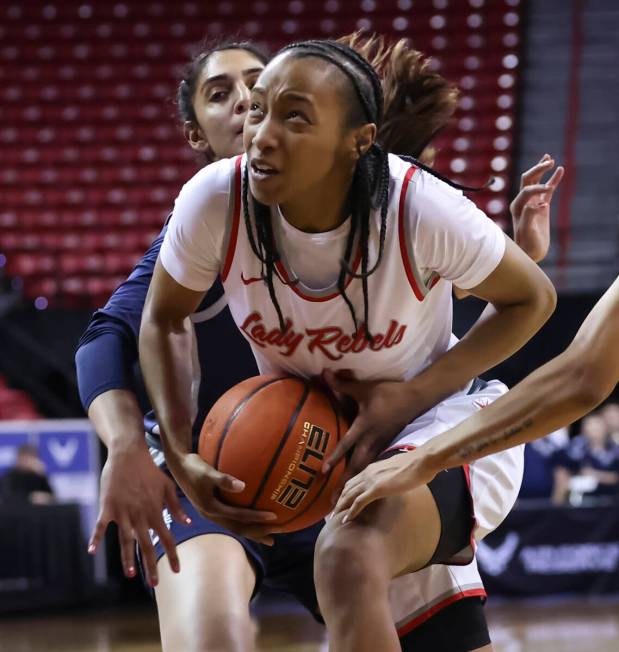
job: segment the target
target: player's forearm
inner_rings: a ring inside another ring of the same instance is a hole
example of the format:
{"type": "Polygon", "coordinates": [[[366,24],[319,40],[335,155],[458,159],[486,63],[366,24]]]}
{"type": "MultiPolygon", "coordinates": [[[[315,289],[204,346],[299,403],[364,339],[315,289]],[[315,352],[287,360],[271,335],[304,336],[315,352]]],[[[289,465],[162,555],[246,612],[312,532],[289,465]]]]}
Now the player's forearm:
{"type": "Polygon", "coordinates": [[[415,394],[426,395],[432,405],[456,392],[472,379],[505,360],[521,348],[539,329],[548,318],[554,308],[554,295],[547,293],[540,293],[528,301],[491,310],[485,319],[477,321],[462,340],[409,382],[411,389],[415,394]]]}
{"type": "Polygon", "coordinates": [[[595,470],[595,476],[599,483],[603,485],[614,485],[619,483],[619,474],[615,472],[609,471],[595,470]]]}
{"type": "Polygon", "coordinates": [[[516,445],[532,441],[545,435],[578,419],[595,407],[604,398],[589,388],[589,376],[586,366],[582,364],[583,353],[574,346],[533,373],[502,397],[478,412],[451,430],[419,449],[420,453],[426,455],[432,467],[438,470],[460,466],[469,463],[486,455],[504,450],[516,445]]]}
{"type": "Polygon", "coordinates": [[[110,454],[122,453],[136,448],[146,448],[144,437],[143,417],[135,394],[128,390],[114,389],[102,393],[93,400],[88,409],[88,416],[93,424],[98,435],[108,449],[110,454]]]}
{"type": "Polygon", "coordinates": [[[140,361],[148,393],[159,423],[166,458],[171,459],[191,452],[192,397],[192,336],[188,323],[181,321],[174,322],[158,321],[146,316],[142,323],[139,341],[140,361]]]}

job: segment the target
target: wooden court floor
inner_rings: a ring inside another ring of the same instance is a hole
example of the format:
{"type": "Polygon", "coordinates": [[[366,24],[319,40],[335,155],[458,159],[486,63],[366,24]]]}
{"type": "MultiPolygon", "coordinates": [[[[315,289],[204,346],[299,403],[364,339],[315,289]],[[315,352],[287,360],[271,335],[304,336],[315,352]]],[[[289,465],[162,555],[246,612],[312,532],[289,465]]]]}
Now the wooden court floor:
{"type": "MultiPolygon", "coordinates": [[[[517,602],[489,605],[488,612],[495,652],[619,652],[619,599],[605,601],[517,602]]],[[[155,614],[152,610],[142,608],[134,610],[111,611],[94,613],[86,612],[38,617],[0,618],[0,652],[156,652],[160,650],[155,614]]],[[[323,629],[300,611],[284,608],[278,609],[268,608],[259,615],[258,649],[262,652],[327,652],[323,629]]]]}

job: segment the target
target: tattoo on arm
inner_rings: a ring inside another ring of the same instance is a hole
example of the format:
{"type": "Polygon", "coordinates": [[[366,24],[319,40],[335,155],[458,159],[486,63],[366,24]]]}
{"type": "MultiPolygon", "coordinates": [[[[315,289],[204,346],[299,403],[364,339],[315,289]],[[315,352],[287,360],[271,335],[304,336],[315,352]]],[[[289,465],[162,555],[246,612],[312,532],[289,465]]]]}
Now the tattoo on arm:
{"type": "Polygon", "coordinates": [[[508,442],[526,429],[533,425],[533,418],[528,418],[523,421],[504,430],[498,433],[492,434],[482,440],[467,445],[461,448],[458,452],[458,457],[467,462],[472,457],[497,443],[503,443],[508,442]]]}

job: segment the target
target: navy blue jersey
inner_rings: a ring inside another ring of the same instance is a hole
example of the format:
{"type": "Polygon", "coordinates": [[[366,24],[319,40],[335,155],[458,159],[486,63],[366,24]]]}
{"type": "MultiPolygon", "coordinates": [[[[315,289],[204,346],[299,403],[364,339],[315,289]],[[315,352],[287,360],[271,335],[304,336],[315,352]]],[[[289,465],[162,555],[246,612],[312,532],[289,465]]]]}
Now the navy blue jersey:
{"type": "MultiPolygon", "coordinates": [[[[76,359],[79,392],[85,411],[97,396],[111,389],[129,389],[135,392],[138,357],[138,340],[143,308],[155,265],[167,229],[166,225],[128,277],[114,292],[105,306],[95,312],[79,342],[76,359]]],[[[205,296],[192,320],[195,328],[201,372],[201,379],[198,397],[198,413],[194,426],[194,441],[207,412],[220,395],[243,379],[258,373],[251,349],[236,327],[226,304],[223,288],[218,280],[205,296]]],[[[158,434],[152,411],[145,415],[145,426],[147,433],[158,434]]]]}

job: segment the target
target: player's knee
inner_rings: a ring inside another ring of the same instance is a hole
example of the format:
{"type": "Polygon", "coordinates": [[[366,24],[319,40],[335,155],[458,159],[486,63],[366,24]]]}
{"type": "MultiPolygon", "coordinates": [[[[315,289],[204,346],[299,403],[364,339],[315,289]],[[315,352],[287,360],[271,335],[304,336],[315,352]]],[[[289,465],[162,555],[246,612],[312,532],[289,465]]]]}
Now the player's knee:
{"type": "Polygon", "coordinates": [[[314,571],[317,590],[322,599],[329,599],[339,602],[344,597],[350,602],[351,593],[361,596],[369,591],[376,591],[382,584],[386,584],[387,580],[381,564],[380,547],[370,532],[359,533],[355,527],[337,525],[329,527],[329,524],[321,533],[316,545],[314,571]]]}

